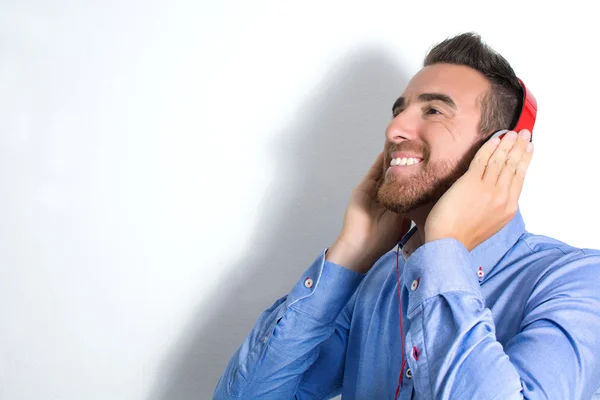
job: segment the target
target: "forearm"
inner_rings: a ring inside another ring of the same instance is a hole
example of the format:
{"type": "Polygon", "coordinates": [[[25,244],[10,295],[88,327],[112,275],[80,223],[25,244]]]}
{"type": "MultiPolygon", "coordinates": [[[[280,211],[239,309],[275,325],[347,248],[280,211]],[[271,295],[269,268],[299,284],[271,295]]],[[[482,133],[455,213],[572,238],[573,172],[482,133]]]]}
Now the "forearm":
{"type": "Polygon", "coordinates": [[[410,324],[405,345],[416,391],[426,398],[444,399],[457,398],[500,399],[521,399],[521,380],[516,368],[512,364],[495,336],[495,327],[490,310],[485,305],[476,274],[472,268],[468,251],[454,239],[444,239],[424,245],[415,252],[407,264],[403,276],[409,300],[407,314],[410,324]]]}
{"type": "Polygon", "coordinates": [[[323,253],[305,272],[289,294],[281,298],[269,309],[264,311],[247,337],[229,362],[213,396],[217,399],[284,398],[291,398],[295,392],[304,372],[308,370],[320,354],[319,347],[335,333],[340,337],[331,340],[326,344],[335,348],[326,351],[340,352],[345,351],[345,343],[344,326],[336,320],[362,280],[362,275],[326,261],[323,253]]]}
{"type": "Polygon", "coordinates": [[[381,254],[370,254],[370,252],[365,250],[368,246],[362,246],[348,242],[342,239],[338,238],[328,250],[326,254],[326,259],[331,262],[353,271],[357,272],[361,274],[366,274],[375,263],[380,258],[381,254]]]}

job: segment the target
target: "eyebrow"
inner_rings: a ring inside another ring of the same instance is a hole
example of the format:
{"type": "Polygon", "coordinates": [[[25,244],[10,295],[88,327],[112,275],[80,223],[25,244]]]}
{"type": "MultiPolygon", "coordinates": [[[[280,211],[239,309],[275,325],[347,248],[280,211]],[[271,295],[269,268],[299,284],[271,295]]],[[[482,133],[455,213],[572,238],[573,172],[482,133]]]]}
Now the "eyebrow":
{"type": "MultiPolygon", "coordinates": [[[[441,93],[423,93],[418,96],[418,100],[421,102],[437,101],[441,101],[453,109],[457,111],[457,106],[453,99],[449,96],[441,93]]],[[[392,108],[392,113],[396,108],[405,106],[405,97],[399,97],[394,104],[392,108]]]]}

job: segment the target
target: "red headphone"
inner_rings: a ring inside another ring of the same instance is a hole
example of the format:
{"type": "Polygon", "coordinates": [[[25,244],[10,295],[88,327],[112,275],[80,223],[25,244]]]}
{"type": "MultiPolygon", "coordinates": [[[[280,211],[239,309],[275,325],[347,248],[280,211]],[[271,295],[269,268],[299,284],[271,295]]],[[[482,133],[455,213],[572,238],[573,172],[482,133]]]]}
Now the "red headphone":
{"type": "MultiPolygon", "coordinates": [[[[533,94],[525,85],[521,79],[517,78],[522,89],[522,103],[523,103],[519,118],[516,124],[512,129],[518,133],[521,129],[526,129],[533,133],[533,128],[535,124],[537,112],[537,102],[533,94]]],[[[496,132],[488,138],[488,140],[497,137],[503,138],[503,136],[510,130],[504,129],[496,132]]],[[[530,140],[532,142],[532,136],[530,140]]]]}

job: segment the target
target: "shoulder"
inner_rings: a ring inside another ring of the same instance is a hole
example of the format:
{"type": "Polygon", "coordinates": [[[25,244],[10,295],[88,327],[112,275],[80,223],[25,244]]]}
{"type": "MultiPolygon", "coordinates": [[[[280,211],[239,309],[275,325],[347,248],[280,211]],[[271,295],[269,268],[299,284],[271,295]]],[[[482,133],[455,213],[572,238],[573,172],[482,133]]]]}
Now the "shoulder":
{"type": "Polygon", "coordinates": [[[595,257],[600,256],[600,249],[580,248],[569,244],[558,239],[543,235],[531,233],[532,232],[526,232],[520,237],[519,241],[527,245],[532,251],[537,253],[542,252],[558,252],[564,255],[570,255],[575,256],[579,255],[584,257],[589,256],[595,257]]]}
{"type": "Polygon", "coordinates": [[[568,266],[572,268],[580,267],[590,265],[596,269],[600,268],[600,250],[596,249],[576,247],[558,239],[542,235],[525,232],[520,238],[517,244],[525,248],[525,253],[530,253],[533,259],[539,260],[550,269],[557,269],[568,266]]]}
{"type": "Polygon", "coordinates": [[[555,238],[526,232],[521,237],[517,243],[517,247],[522,247],[518,257],[524,257],[523,261],[525,272],[530,272],[533,285],[532,298],[545,299],[558,296],[575,296],[592,298],[600,300],[600,290],[598,290],[600,283],[600,250],[596,249],[582,248],[577,247],[555,238]]]}

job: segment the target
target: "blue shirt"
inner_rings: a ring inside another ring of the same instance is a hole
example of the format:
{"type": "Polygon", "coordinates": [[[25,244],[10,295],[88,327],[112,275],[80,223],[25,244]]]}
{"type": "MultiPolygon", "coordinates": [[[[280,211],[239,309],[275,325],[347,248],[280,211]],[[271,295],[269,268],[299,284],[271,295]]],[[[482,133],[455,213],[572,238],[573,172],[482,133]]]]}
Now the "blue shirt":
{"type": "MultiPolygon", "coordinates": [[[[590,399],[600,384],[600,250],[575,248],[555,239],[527,232],[519,209],[512,222],[470,252],[458,240],[447,238],[423,244],[407,257],[403,251],[397,263],[400,278],[405,364],[398,399],[590,399]]],[[[402,362],[396,251],[388,252],[364,275],[325,260],[325,248],[287,295],[280,298],[260,315],[255,325],[229,362],[214,391],[214,399],[327,399],[342,394],[343,399],[395,399],[402,362]]],[[[414,226],[402,239],[398,247],[402,248],[417,231],[414,226]]]]}

